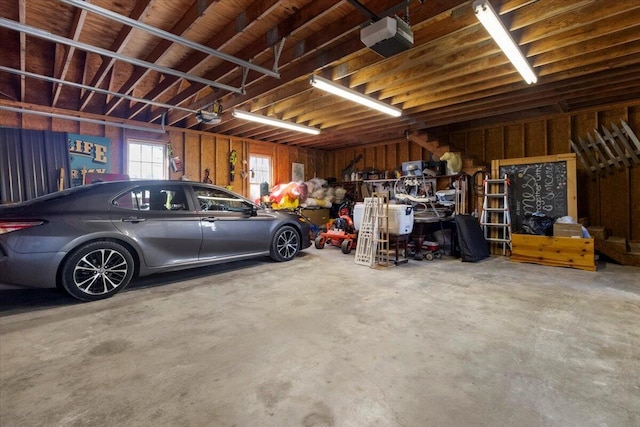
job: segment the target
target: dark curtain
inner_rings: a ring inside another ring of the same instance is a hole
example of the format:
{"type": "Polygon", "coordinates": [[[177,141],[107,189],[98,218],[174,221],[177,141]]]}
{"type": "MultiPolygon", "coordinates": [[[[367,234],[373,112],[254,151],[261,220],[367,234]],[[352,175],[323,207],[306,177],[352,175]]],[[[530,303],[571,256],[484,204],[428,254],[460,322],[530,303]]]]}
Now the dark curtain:
{"type": "Polygon", "coordinates": [[[0,200],[4,203],[26,201],[42,195],[57,191],[61,168],[64,168],[64,187],[68,188],[70,184],[69,177],[70,165],[67,138],[67,134],[61,132],[39,131],[9,128],[0,128],[0,200]]]}

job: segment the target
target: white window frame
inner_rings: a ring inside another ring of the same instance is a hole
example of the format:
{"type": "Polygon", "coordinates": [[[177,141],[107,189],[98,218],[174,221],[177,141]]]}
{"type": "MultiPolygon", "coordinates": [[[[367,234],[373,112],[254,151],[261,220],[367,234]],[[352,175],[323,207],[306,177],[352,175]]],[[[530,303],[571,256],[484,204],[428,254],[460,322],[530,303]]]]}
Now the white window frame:
{"type": "Polygon", "coordinates": [[[168,179],[167,147],[166,144],[149,141],[133,139],[128,139],[126,147],[126,164],[127,172],[131,179],[168,179]],[[147,146],[153,150],[162,149],[161,162],[154,161],[152,156],[149,156],[148,160],[143,159],[139,161],[135,161],[131,159],[131,149],[132,145],[147,146]],[[136,173],[132,173],[132,162],[143,164],[151,164],[151,176],[140,176],[136,173]],[[157,172],[161,170],[161,175],[157,172]],[[157,168],[153,168],[154,164],[157,168]]]}
{"type": "Polygon", "coordinates": [[[262,154],[250,154],[249,159],[249,171],[250,175],[249,184],[249,199],[255,202],[260,196],[260,185],[266,181],[271,187],[273,178],[273,159],[271,156],[262,154]],[[268,171],[261,170],[256,164],[256,160],[266,160],[269,162],[268,171]],[[264,178],[268,177],[268,179],[264,178]]]}

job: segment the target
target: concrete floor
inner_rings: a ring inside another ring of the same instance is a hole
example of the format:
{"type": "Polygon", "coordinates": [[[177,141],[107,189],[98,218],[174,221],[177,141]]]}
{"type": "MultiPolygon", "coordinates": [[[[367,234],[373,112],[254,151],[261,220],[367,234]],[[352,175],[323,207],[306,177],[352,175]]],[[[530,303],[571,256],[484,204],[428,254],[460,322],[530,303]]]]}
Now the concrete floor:
{"type": "Polygon", "coordinates": [[[499,256],[474,264],[451,258],[433,261],[416,261],[383,271],[359,266],[335,247],[311,249],[292,263],[253,261],[139,280],[124,293],[104,301],[80,305],[52,290],[3,290],[0,316],[0,426],[624,426],[640,426],[640,269],[601,263],[597,273],[516,263],[499,256]]]}

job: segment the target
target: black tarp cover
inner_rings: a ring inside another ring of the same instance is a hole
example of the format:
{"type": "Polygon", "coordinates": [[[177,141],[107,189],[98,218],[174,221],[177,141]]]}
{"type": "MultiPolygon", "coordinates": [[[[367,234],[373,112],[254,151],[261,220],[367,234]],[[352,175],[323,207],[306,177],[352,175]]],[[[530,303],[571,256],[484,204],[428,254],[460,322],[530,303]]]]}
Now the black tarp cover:
{"type": "Polygon", "coordinates": [[[455,220],[460,256],[462,262],[477,262],[490,256],[489,247],[479,223],[475,217],[468,215],[456,215],[455,220]]]}

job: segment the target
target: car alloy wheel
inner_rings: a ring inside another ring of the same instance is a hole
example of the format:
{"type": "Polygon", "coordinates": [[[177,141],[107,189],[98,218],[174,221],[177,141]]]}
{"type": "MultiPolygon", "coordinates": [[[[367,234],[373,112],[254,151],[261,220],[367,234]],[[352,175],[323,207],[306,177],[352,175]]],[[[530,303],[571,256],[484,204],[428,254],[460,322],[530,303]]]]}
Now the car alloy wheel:
{"type": "Polygon", "coordinates": [[[133,275],[134,263],[132,256],[126,248],[118,243],[101,241],[87,244],[79,248],[68,258],[63,267],[62,274],[62,285],[69,294],[78,299],[88,301],[107,298],[124,289],[129,283],[133,275]]]}
{"type": "Polygon", "coordinates": [[[277,231],[272,242],[271,256],[274,260],[282,262],[291,260],[296,256],[300,248],[300,236],[294,228],[290,226],[284,226],[277,231]]]}

